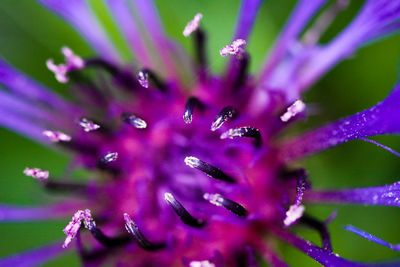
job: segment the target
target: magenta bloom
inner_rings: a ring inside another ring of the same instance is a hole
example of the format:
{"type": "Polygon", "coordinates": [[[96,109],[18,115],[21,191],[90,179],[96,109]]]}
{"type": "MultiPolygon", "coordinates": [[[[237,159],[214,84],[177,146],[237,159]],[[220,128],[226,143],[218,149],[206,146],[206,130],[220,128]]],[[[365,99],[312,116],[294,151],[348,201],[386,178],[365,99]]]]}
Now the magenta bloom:
{"type": "MultiPolygon", "coordinates": [[[[251,55],[246,49],[250,32],[262,0],[242,0],[234,36],[223,45],[220,51],[206,51],[206,35],[201,23],[208,18],[203,14],[193,14],[193,20],[182,26],[184,36],[193,39],[197,58],[193,60],[176,44],[165,35],[152,0],[106,0],[109,10],[132,49],[136,62],[124,62],[84,0],[37,0],[43,5],[70,23],[98,53],[91,58],[83,59],[67,46],[60,49],[66,62],[58,63],[51,59],[43,63],[43,71],[53,71],[56,81],[69,84],[73,101],[67,101],[0,60],[0,82],[7,90],[0,90],[0,125],[44,144],[72,152],[74,168],[84,168],[92,172],[90,181],[86,184],[51,176],[52,171],[29,166],[23,172],[49,190],[67,192],[66,200],[43,207],[0,206],[0,221],[24,221],[65,217],[65,224],[60,226],[67,239],[34,250],[0,259],[0,266],[35,266],[54,258],[71,249],[76,250],[84,265],[217,267],[222,266],[257,266],[261,262],[267,262],[273,266],[287,266],[270,240],[281,240],[303,252],[324,266],[400,266],[400,261],[387,263],[359,263],[339,257],[332,249],[328,226],[334,215],[322,222],[307,213],[307,203],[346,203],[367,205],[400,206],[400,183],[375,187],[340,190],[312,190],[306,170],[294,164],[299,160],[326,149],[354,139],[372,142],[395,154],[400,154],[365,137],[400,133],[400,84],[396,85],[387,98],[370,108],[312,131],[282,140],[279,136],[286,128],[307,117],[307,105],[302,98],[302,93],[334,66],[366,44],[398,31],[400,27],[400,0],[367,0],[352,22],[329,43],[320,45],[319,38],[345,1],[335,1],[328,6],[325,0],[299,1],[270,54],[263,69],[255,77],[248,73],[251,55]],[[221,75],[210,73],[206,53],[216,53],[227,58],[226,71],[221,75]],[[300,224],[319,232],[322,244],[313,244],[296,235],[290,227],[300,224]],[[304,32],[306,27],[318,14],[319,18],[304,32]],[[160,63],[164,72],[157,69],[160,63]]],[[[388,248],[400,251],[400,245],[392,244],[348,224],[345,229],[388,248]]]]}

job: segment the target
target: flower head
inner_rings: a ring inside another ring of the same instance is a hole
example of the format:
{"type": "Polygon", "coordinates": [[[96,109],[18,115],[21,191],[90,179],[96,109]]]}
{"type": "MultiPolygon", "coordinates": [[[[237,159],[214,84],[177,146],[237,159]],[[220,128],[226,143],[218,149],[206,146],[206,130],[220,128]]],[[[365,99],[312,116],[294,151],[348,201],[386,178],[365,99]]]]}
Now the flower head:
{"type": "MultiPolygon", "coordinates": [[[[37,208],[0,208],[0,220],[18,220],[73,216],[63,231],[66,237],[64,242],[0,260],[0,265],[8,266],[16,262],[23,262],[33,266],[65,252],[61,248],[76,246],[83,265],[106,263],[124,266],[175,266],[206,267],[229,266],[257,266],[257,260],[270,262],[273,266],[286,266],[270,240],[279,239],[298,249],[325,266],[362,266],[356,262],[342,258],[333,253],[328,225],[332,218],[322,221],[309,214],[308,203],[345,203],[392,206],[399,206],[399,182],[386,186],[340,190],[315,190],[311,185],[308,173],[298,166],[297,160],[354,139],[375,143],[366,136],[400,133],[400,84],[386,99],[369,109],[309,132],[285,139],[280,138],[283,131],[306,116],[308,107],[303,101],[303,92],[333,66],[367,42],[390,34],[399,29],[400,2],[387,0],[368,0],[350,25],[329,42],[323,45],[317,40],[344,5],[338,3],[322,12],[320,20],[313,20],[326,1],[299,1],[258,77],[249,73],[251,53],[245,49],[261,0],[243,0],[233,41],[219,51],[221,56],[231,55],[224,74],[213,74],[208,66],[205,29],[199,29],[202,13],[197,13],[184,29],[183,34],[194,39],[196,61],[186,64],[191,59],[165,35],[152,0],[135,0],[132,6],[125,1],[104,1],[135,54],[135,64],[131,69],[125,64],[86,2],[79,0],[37,0],[72,24],[97,52],[97,56],[82,58],[66,47],[61,48],[66,62],[57,66],[51,58],[46,64],[59,82],[66,83],[72,93],[73,102],[67,101],[0,61],[0,82],[11,91],[0,95],[6,104],[7,116],[0,116],[0,124],[37,141],[69,151],[73,158],[68,172],[83,168],[90,172],[89,183],[78,183],[67,177],[51,178],[48,171],[26,168],[24,173],[40,180],[47,190],[68,192],[65,201],[52,206],[37,208]],[[291,227],[300,224],[317,231],[321,238],[320,247],[293,234],[291,227]],[[189,86],[182,75],[189,71],[193,82],[189,86]]],[[[399,247],[352,226],[346,226],[346,230],[394,250],[399,247]]],[[[398,153],[383,145],[376,143],[394,154],[398,153]]]]}

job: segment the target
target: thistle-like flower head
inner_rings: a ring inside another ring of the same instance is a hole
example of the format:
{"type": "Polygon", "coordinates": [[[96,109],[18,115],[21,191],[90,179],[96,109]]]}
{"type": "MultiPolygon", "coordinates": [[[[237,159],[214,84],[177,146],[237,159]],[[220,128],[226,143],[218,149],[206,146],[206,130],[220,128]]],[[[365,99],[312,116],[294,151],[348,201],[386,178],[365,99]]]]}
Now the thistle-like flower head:
{"type": "MultiPolygon", "coordinates": [[[[0,267],[22,262],[27,266],[39,264],[59,255],[71,247],[76,247],[83,264],[114,264],[118,266],[188,266],[192,267],[257,266],[257,262],[268,262],[273,266],[287,266],[276,250],[274,240],[281,240],[298,249],[325,266],[363,266],[333,253],[328,226],[334,215],[323,222],[308,213],[308,204],[325,202],[393,206],[400,206],[400,184],[343,190],[313,190],[308,172],[297,164],[300,159],[345,142],[356,139],[374,143],[397,155],[398,153],[365,137],[400,133],[400,85],[396,86],[388,97],[376,105],[356,114],[303,134],[281,138],[286,129],[307,117],[310,107],[302,94],[327,71],[365,44],[394,32],[400,28],[400,2],[391,0],[367,0],[352,22],[331,41],[323,45],[319,43],[319,39],[336,15],[347,6],[346,1],[338,0],[323,8],[325,1],[299,1],[263,68],[257,75],[248,73],[252,53],[248,50],[249,36],[262,0],[243,0],[234,36],[222,44],[220,51],[206,51],[206,30],[202,24],[208,19],[206,13],[197,13],[186,26],[182,23],[183,35],[193,40],[197,59],[192,59],[165,35],[152,0],[119,1],[106,0],[105,4],[135,53],[135,62],[124,62],[84,0],[37,0],[73,25],[98,53],[89,58],[82,57],[65,46],[60,50],[66,62],[56,65],[51,58],[45,63],[58,82],[65,84],[71,92],[72,101],[65,100],[0,60],[0,81],[7,89],[0,96],[6,106],[1,109],[0,124],[30,138],[69,153],[73,159],[66,174],[58,178],[41,169],[27,167],[23,173],[40,181],[40,186],[52,191],[61,191],[67,195],[64,200],[51,206],[36,208],[0,207],[0,221],[23,220],[73,216],[62,232],[66,235],[64,242],[0,260],[0,267]],[[321,245],[314,245],[293,233],[292,227],[302,225],[317,231],[321,238],[321,245]],[[227,60],[224,74],[216,74],[210,71],[207,53],[219,54],[227,60]],[[68,179],[69,174],[83,168],[90,173],[89,181],[84,183],[68,179]]],[[[399,245],[394,245],[352,226],[346,226],[346,230],[394,250],[399,250],[399,245]]]]}

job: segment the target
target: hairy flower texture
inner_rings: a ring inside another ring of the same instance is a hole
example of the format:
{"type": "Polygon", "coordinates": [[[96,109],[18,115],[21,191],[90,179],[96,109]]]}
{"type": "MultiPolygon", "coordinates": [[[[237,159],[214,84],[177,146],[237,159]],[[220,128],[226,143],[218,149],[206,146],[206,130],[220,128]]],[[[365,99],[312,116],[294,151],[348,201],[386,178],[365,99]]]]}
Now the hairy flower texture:
{"type": "MultiPolygon", "coordinates": [[[[136,60],[133,67],[126,66],[88,5],[84,0],[37,0],[71,24],[97,52],[97,56],[84,59],[67,47],[61,48],[66,62],[56,66],[51,58],[46,64],[60,83],[67,83],[74,93],[75,102],[67,101],[0,60],[0,81],[8,90],[0,90],[0,124],[40,143],[73,151],[75,166],[93,171],[92,181],[86,185],[51,178],[48,171],[27,168],[23,173],[38,179],[45,188],[71,193],[71,198],[47,207],[32,207],[0,206],[0,221],[21,221],[48,218],[72,218],[63,230],[66,235],[65,241],[0,259],[0,266],[30,266],[43,263],[75,247],[85,265],[113,263],[119,266],[188,266],[192,267],[241,266],[257,266],[257,261],[267,261],[273,266],[287,266],[269,240],[279,239],[293,246],[325,266],[386,266],[381,264],[358,263],[340,257],[333,252],[327,227],[332,218],[322,222],[307,214],[307,203],[347,203],[367,205],[400,206],[400,183],[375,187],[340,190],[312,190],[307,172],[295,164],[297,160],[356,138],[372,142],[367,136],[400,133],[400,84],[396,85],[388,97],[369,109],[314,130],[285,140],[278,139],[283,130],[306,116],[307,107],[302,98],[302,93],[334,66],[367,43],[393,33],[400,28],[400,1],[386,0],[367,0],[352,22],[328,43],[320,44],[318,40],[327,26],[348,1],[335,1],[313,21],[327,1],[299,1],[259,74],[254,77],[248,73],[250,57],[246,44],[262,0],[242,0],[234,35],[221,50],[210,52],[229,57],[225,74],[217,75],[209,71],[206,58],[205,33],[199,22],[208,18],[199,13],[186,26],[182,24],[183,35],[193,39],[197,58],[191,65],[192,85],[185,84],[179,70],[188,59],[182,50],[165,35],[152,0],[105,0],[106,4],[132,49],[136,60]],[[321,247],[294,235],[290,227],[299,222],[318,232],[322,241],[321,247]],[[152,53],[162,61],[164,72],[158,74],[152,53]],[[72,193],[80,193],[86,200],[75,201],[72,193]],[[150,49],[145,37],[151,40],[156,51],[150,49]]],[[[399,250],[399,245],[393,245],[352,226],[346,226],[346,230],[391,249],[399,250]]],[[[399,266],[400,262],[391,262],[387,266],[399,266]]],[[[395,151],[376,143],[380,146],[398,155],[395,151]]]]}

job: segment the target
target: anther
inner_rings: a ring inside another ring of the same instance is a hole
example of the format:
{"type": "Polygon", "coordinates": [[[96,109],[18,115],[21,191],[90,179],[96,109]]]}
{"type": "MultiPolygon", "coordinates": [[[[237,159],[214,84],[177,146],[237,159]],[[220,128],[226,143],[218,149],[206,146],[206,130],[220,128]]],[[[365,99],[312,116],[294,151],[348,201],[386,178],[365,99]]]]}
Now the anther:
{"type": "Polygon", "coordinates": [[[83,69],[85,67],[85,63],[83,59],[76,55],[75,55],[71,49],[67,47],[63,47],[62,50],[62,54],[64,55],[66,63],[57,65],[55,64],[54,63],[53,59],[48,59],[46,62],[48,69],[54,73],[56,78],[60,83],[64,83],[68,82],[68,80],[67,73],[73,70],[79,69],[83,69]]]}
{"type": "Polygon", "coordinates": [[[94,131],[100,128],[100,126],[92,121],[89,120],[85,118],[81,118],[78,122],[78,123],[83,129],[86,132],[94,131]]]}
{"type": "Polygon", "coordinates": [[[126,123],[138,129],[144,129],[147,127],[147,123],[142,119],[130,113],[126,112],[125,112],[121,114],[121,119],[126,123]]]}
{"type": "Polygon", "coordinates": [[[231,55],[240,56],[244,51],[242,47],[242,46],[246,45],[246,41],[242,39],[237,39],[233,41],[231,45],[228,45],[224,47],[220,50],[220,54],[221,56],[225,56],[229,54],[231,55]]]}
{"type": "Polygon", "coordinates": [[[63,245],[63,249],[67,247],[78,232],[81,226],[81,222],[83,222],[85,228],[89,230],[94,238],[101,243],[104,247],[110,247],[117,246],[121,244],[126,243],[127,238],[122,236],[120,237],[111,238],[105,235],[96,225],[92,217],[90,209],[85,210],[78,210],[74,215],[71,222],[65,227],[63,231],[67,236],[67,237],[63,245]]]}
{"type": "Polygon", "coordinates": [[[137,75],[138,83],[139,81],[140,85],[146,88],[148,88],[149,84],[149,82],[152,82],[153,85],[161,91],[166,91],[167,87],[166,85],[155,73],[148,69],[143,69],[139,71],[137,75]]]}
{"type": "Polygon", "coordinates": [[[179,201],[177,201],[171,193],[166,193],[165,192],[164,197],[166,201],[173,209],[183,222],[184,223],[190,226],[198,228],[205,226],[205,222],[201,220],[194,218],[183,206],[179,201]]]}
{"type": "Polygon", "coordinates": [[[203,260],[205,261],[192,261],[189,263],[189,267],[215,267],[217,266],[213,263],[207,260],[203,260]]]}
{"type": "Polygon", "coordinates": [[[45,136],[52,142],[58,142],[60,141],[67,142],[71,141],[71,136],[70,136],[66,134],[58,131],[54,131],[46,130],[42,132],[44,136],[45,136]]]}
{"type": "Polygon", "coordinates": [[[280,118],[282,122],[286,122],[290,120],[290,119],[294,117],[299,113],[303,112],[305,110],[306,106],[304,102],[300,100],[296,100],[293,104],[288,107],[287,110],[280,118]]]}
{"type": "Polygon", "coordinates": [[[83,220],[84,220],[85,227],[89,229],[90,231],[89,227],[92,227],[91,221],[92,221],[90,210],[79,210],[73,215],[72,219],[63,230],[63,231],[67,236],[64,242],[63,247],[63,248],[67,248],[80,229],[82,219],[83,220]]]}
{"type": "Polygon", "coordinates": [[[258,129],[251,127],[241,127],[237,128],[234,128],[227,131],[221,134],[220,138],[223,139],[227,139],[227,138],[231,139],[241,137],[246,137],[253,138],[255,146],[260,146],[262,141],[260,132],[258,129]]]}
{"type": "Polygon", "coordinates": [[[231,106],[226,106],[228,107],[224,107],[216,117],[214,121],[211,126],[211,130],[214,131],[221,127],[225,121],[226,122],[229,119],[233,118],[237,114],[235,109],[231,106]]]}
{"type": "Polygon", "coordinates": [[[286,213],[286,218],[285,216],[284,223],[285,227],[287,227],[293,224],[301,218],[304,212],[305,208],[303,205],[291,205],[286,213]]]}
{"type": "Polygon", "coordinates": [[[192,168],[195,168],[203,172],[210,177],[227,182],[234,183],[235,181],[233,178],[226,174],[221,170],[220,169],[213,166],[208,163],[201,160],[195,157],[191,156],[190,157],[186,157],[184,160],[185,164],[192,168]]]}
{"type": "Polygon", "coordinates": [[[145,88],[148,88],[149,84],[148,81],[148,73],[143,71],[139,71],[137,75],[137,78],[140,85],[145,88]]]}
{"type": "Polygon", "coordinates": [[[185,28],[183,32],[183,34],[186,38],[187,37],[193,32],[196,31],[199,27],[200,20],[202,19],[202,15],[203,14],[199,13],[194,16],[193,20],[190,21],[185,28]]]}
{"type": "Polygon", "coordinates": [[[223,197],[219,194],[213,194],[205,193],[203,196],[204,199],[217,206],[221,206],[229,210],[235,214],[242,217],[246,217],[248,213],[246,209],[241,205],[236,202],[229,199],[227,199],[223,197]]]}
{"type": "Polygon", "coordinates": [[[24,173],[25,175],[30,176],[37,179],[41,181],[47,180],[49,176],[49,171],[42,170],[38,168],[25,168],[24,173]]]}
{"type": "Polygon", "coordinates": [[[142,249],[150,251],[153,251],[161,249],[165,247],[165,243],[153,243],[147,240],[139,229],[137,225],[131,220],[130,216],[126,213],[124,213],[125,227],[129,234],[131,234],[136,242],[142,249]]]}
{"type": "Polygon", "coordinates": [[[193,117],[193,113],[195,106],[202,108],[202,104],[199,99],[198,99],[195,97],[189,97],[189,98],[186,103],[185,108],[185,110],[183,116],[185,123],[190,124],[192,121],[193,117]]]}
{"type": "Polygon", "coordinates": [[[110,152],[108,153],[101,158],[100,161],[101,162],[105,164],[112,162],[118,159],[118,153],[116,152],[110,152]]]}

